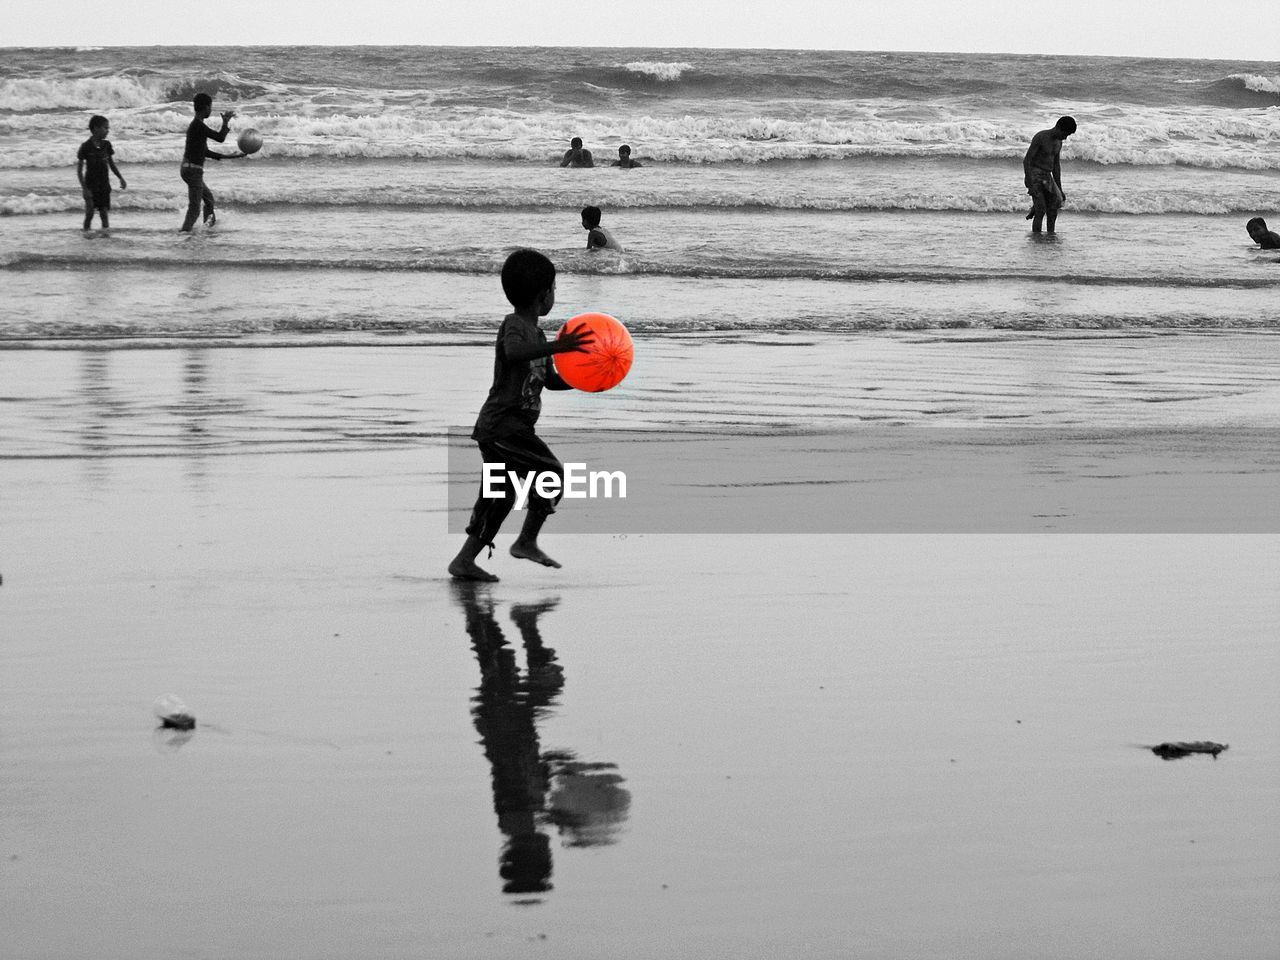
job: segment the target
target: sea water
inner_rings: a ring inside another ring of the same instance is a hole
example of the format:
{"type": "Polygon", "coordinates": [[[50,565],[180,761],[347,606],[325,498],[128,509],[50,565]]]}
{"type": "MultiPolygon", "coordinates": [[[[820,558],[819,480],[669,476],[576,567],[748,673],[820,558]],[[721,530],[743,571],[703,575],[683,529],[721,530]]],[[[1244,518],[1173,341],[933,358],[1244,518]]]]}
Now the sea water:
{"type": "Polygon", "coordinates": [[[0,343],[138,342],[251,337],[258,343],[344,342],[490,328],[506,309],[494,275],[511,249],[531,245],[551,254],[561,273],[558,315],[595,308],[616,312],[634,331],[1126,328],[1274,327],[1280,255],[1257,250],[1242,228],[1249,217],[1280,209],[1280,64],[1250,62],[806,51],[446,48],[440,47],[7,49],[0,65],[0,268],[7,294],[0,306],[0,343]],[[194,92],[238,113],[231,132],[255,126],[267,143],[254,158],[206,165],[220,215],[214,230],[178,235],[187,194],[177,170],[194,92]],[[1028,229],[1021,160],[1030,137],[1067,113],[1080,124],[1063,149],[1064,208],[1056,238],[1034,238],[1028,229]],[[74,154],[94,113],[109,116],[116,159],[130,186],[113,192],[112,230],[83,233],[74,154]],[[578,210],[597,204],[625,252],[587,253],[578,210]],[[574,135],[596,154],[596,169],[560,169],[557,162],[574,135]],[[610,168],[621,143],[630,144],[641,169],[610,168]]]}

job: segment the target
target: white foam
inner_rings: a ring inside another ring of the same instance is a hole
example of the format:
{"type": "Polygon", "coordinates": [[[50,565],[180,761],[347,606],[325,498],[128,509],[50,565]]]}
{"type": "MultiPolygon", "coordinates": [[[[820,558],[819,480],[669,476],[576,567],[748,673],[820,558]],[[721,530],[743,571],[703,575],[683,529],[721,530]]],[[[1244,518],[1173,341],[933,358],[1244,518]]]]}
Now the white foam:
{"type": "Polygon", "coordinates": [[[693,69],[693,64],[682,61],[673,62],[655,61],[632,61],[623,65],[626,70],[635,73],[651,76],[661,81],[670,82],[678,80],[685,71],[693,69]]]}
{"type": "MultiPolygon", "coordinates": [[[[833,106],[829,115],[766,116],[722,111],[714,115],[615,115],[464,108],[437,111],[417,104],[356,106],[274,93],[256,102],[239,103],[235,131],[254,125],[266,139],[271,158],[402,158],[504,160],[551,164],[560,157],[565,129],[588,131],[594,149],[630,142],[638,159],[698,164],[739,163],[884,156],[1021,160],[1030,133],[1021,117],[901,118],[873,103],[833,106]]],[[[1280,143],[1274,136],[1277,108],[1175,110],[1129,106],[1119,113],[1093,112],[1084,104],[1072,106],[1081,131],[1064,146],[1064,158],[1114,165],[1180,165],[1211,169],[1280,170],[1280,143]]],[[[191,115],[164,102],[159,85],[126,78],[73,81],[10,81],[0,84],[0,105],[75,102],[110,114],[117,157],[128,162],[171,162],[180,158],[182,133],[191,115]]],[[[76,143],[64,114],[52,112],[0,115],[0,133],[6,137],[0,168],[51,167],[73,162],[76,143]]]]}
{"type": "Polygon", "coordinates": [[[96,77],[66,80],[41,78],[13,79],[0,81],[0,109],[19,112],[58,109],[79,108],[99,111],[104,109],[145,107],[164,100],[165,82],[158,80],[150,82],[128,77],[96,77]]]}
{"type": "Polygon", "coordinates": [[[1246,88],[1255,92],[1265,93],[1280,94],[1280,76],[1267,76],[1251,74],[1232,74],[1229,78],[1241,80],[1246,88]]]}

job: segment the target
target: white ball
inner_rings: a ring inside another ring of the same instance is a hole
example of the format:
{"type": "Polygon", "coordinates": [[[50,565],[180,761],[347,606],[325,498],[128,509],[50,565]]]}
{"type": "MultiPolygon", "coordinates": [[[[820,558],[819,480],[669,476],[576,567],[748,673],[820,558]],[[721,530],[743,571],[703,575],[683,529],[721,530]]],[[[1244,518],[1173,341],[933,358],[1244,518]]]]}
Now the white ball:
{"type": "Polygon", "coordinates": [[[237,145],[240,151],[246,154],[252,154],[260,150],[263,144],[263,139],[256,129],[250,128],[240,133],[237,139],[237,145]]]}

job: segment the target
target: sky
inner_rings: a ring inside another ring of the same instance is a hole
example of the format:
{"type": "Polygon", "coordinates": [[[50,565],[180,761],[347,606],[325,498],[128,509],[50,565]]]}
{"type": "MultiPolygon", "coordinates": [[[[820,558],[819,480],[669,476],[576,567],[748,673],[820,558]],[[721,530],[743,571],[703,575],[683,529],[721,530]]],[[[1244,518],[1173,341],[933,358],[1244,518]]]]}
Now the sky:
{"type": "Polygon", "coordinates": [[[95,0],[6,0],[0,7],[0,46],[117,45],[410,44],[423,45],[721,47],[988,52],[1269,60],[1276,56],[1277,0],[1080,0],[1037,4],[1019,0],[780,0],[624,0],[290,0],[223,0],[187,4],[174,0],[129,0],[116,4],[95,0]]]}

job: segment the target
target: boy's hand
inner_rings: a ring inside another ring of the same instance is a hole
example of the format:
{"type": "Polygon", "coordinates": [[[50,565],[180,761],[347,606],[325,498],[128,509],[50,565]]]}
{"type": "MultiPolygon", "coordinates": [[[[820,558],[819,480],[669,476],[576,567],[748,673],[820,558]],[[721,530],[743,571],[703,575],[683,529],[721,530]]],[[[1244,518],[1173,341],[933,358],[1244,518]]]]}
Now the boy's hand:
{"type": "Polygon", "coordinates": [[[93,197],[92,191],[87,187],[82,187],[82,194],[83,198],[87,201],[92,201],[93,197]]]}
{"type": "Polygon", "coordinates": [[[123,190],[127,189],[127,184],[124,177],[119,177],[120,187],[123,190]]]}
{"type": "Polygon", "coordinates": [[[594,336],[585,322],[580,324],[575,328],[567,330],[560,335],[555,342],[556,352],[588,352],[587,348],[594,342],[594,336]]]}
{"type": "Polygon", "coordinates": [[[236,116],[235,111],[230,111],[222,112],[221,117],[224,124],[229,124],[230,120],[236,116]]]}

